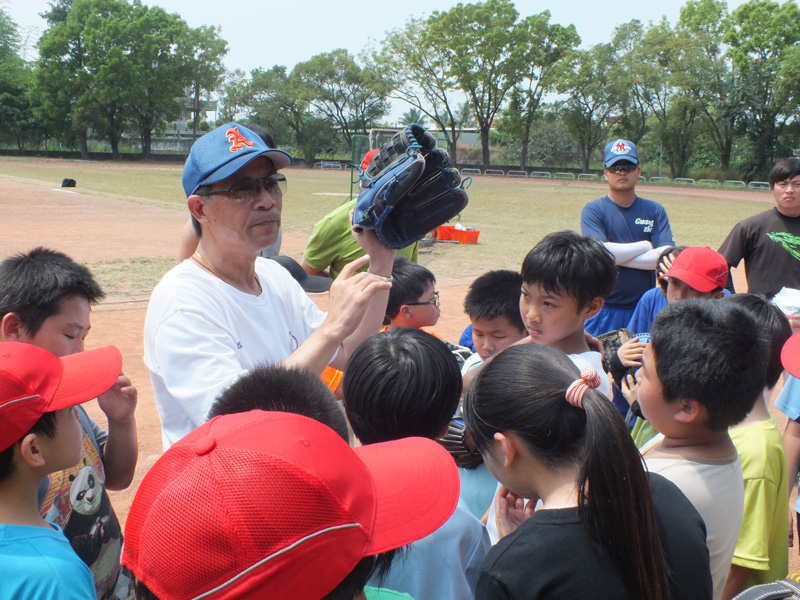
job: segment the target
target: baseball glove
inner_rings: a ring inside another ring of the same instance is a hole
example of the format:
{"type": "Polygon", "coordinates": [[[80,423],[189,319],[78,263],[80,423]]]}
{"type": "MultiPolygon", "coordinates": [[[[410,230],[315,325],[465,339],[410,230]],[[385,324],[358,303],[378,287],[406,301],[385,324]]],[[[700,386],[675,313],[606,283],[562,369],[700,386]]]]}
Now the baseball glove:
{"type": "Polygon", "coordinates": [[[374,229],[379,240],[389,248],[398,249],[403,248],[417,241],[436,228],[459,214],[468,203],[468,196],[462,184],[460,174],[452,167],[446,152],[435,147],[436,138],[417,125],[410,125],[403,131],[398,133],[375,155],[361,175],[363,189],[359,195],[354,211],[352,223],[355,230],[374,229]]]}

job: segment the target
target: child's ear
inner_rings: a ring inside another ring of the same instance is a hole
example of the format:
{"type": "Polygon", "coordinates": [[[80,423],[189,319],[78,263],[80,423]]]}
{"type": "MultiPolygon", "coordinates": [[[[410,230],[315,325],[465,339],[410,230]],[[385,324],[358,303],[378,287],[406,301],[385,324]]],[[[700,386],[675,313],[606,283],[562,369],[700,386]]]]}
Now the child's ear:
{"type": "Polygon", "coordinates": [[[681,399],[677,401],[681,404],[675,414],[675,420],[687,424],[696,423],[705,412],[705,410],[701,403],[696,400],[688,399],[681,399]]]}
{"type": "Polygon", "coordinates": [[[0,334],[2,337],[2,341],[11,342],[18,342],[23,340],[26,336],[26,330],[19,316],[13,312],[9,312],[4,316],[0,325],[0,334]]]}
{"type": "Polygon", "coordinates": [[[584,315],[583,316],[584,320],[588,320],[597,314],[601,310],[604,305],[605,300],[601,297],[595,297],[584,310],[584,315]]]}
{"type": "Polygon", "coordinates": [[[498,442],[500,450],[502,452],[504,468],[510,468],[518,454],[517,441],[513,434],[507,436],[505,434],[497,432],[494,436],[495,441],[498,442]]]}
{"type": "Polygon", "coordinates": [[[22,460],[32,468],[40,468],[45,466],[46,460],[39,442],[39,436],[34,433],[28,433],[19,443],[19,452],[22,460]]]}
{"type": "Polygon", "coordinates": [[[712,299],[720,299],[724,297],[724,290],[721,290],[713,294],[712,299]]]}

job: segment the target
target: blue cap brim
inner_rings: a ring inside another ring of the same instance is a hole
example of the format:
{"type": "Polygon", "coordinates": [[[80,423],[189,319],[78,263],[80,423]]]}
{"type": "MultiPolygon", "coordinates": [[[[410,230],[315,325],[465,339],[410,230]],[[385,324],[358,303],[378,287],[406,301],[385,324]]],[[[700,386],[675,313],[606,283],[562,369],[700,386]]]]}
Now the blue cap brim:
{"type": "Polygon", "coordinates": [[[624,155],[616,156],[610,160],[605,163],[605,167],[609,167],[619,162],[624,161],[637,165],[638,165],[638,158],[633,157],[624,155]]]}
{"type": "Polygon", "coordinates": [[[292,157],[284,151],[279,149],[268,149],[261,152],[253,152],[237,157],[225,164],[202,180],[189,195],[194,194],[198,188],[204,185],[212,184],[230,177],[250,162],[260,156],[264,156],[270,159],[275,169],[280,170],[291,165],[293,161],[292,157]]]}

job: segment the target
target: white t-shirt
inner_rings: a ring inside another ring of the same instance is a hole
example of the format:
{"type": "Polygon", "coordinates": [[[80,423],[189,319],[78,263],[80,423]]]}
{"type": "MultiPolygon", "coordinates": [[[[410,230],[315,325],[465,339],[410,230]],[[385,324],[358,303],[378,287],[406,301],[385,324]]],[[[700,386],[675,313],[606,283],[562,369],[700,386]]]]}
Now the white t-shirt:
{"type": "Polygon", "coordinates": [[[686,496],[704,520],[707,532],[706,542],[708,547],[713,585],[713,596],[715,600],[721,597],[728,575],[742,522],[744,506],[744,486],[740,459],[736,452],[724,459],[699,461],[690,460],[676,455],[670,456],[648,457],[647,452],[663,440],[664,436],[660,433],[640,449],[649,472],[657,473],[673,482],[686,496]]]}
{"type": "Polygon", "coordinates": [[[164,449],[206,421],[208,411],[219,393],[246,371],[260,364],[277,364],[287,358],[322,322],[327,314],[318,309],[286,269],[273,261],[257,258],[255,271],[264,290],[258,297],[240,291],[204,270],[191,260],[185,261],[168,272],[153,291],[145,320],[144,361],[149,370],[162,427],[164,449]]]}

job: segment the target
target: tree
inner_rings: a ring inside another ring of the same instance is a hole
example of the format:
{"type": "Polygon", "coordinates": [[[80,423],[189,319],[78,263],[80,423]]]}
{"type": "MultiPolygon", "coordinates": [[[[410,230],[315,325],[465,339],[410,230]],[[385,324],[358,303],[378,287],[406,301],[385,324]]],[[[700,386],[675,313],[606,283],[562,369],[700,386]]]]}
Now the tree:
{"type": "Polygon", "coordinates": [[[29,90],[32,84],[32,71],[19,55],[19,46],[18,27],[11,17],[0,8],[0,121],[3,125],[1,135],[11,134],[19,150],[23,150],[27,141],[38,133],[29,94],[29,90]]]}
{"type": "Polygon", "coordinates": [[[648,131],[649,125],[651,90],[642,78],[643,59],[642,54],[645,50],[644,39],[645,28],[639,19],[615,27],[611,42],[613,50],[614,62],[610,76],[610,82],[614,89],[614,94],[617,98],[617,113],[614,127],[619,130],[620,135],[638,144],[648,131]]]}
{"type": "Polygon", "coordinates": [[[721,0],[691,0],[682,7],[676,30],[684,54],[676,70],[676,85],[690,92],[696,100],[696,106],[710,140],[718,155],[720,164],[725,169],[729,168],[737,124],[743,116],[742,82],[737,69],[725,55],[724,38],[731,25],[725,2],[721,0]]]}
{"type": "Polygon", "coordinates": [[[457,83],[449,68],[448,53],[429,32],[429,21],[410,19],[404,27],[388,32],[380,51],[371,55],[368,67],[387,83],[389,97],[402,100],[428,117],[436,125],[446,141],[450,158],[455,163],[457,159],[457,142],[462,124],[453,96],[458,90],[457,83]]]}
{"type": "Polygon", "coordinates": [[[415,108],[411,107],[405,114],[401,115],[400,122],[405,125],[416,124],[421,126],[425,126],[426,116],[420,109],[415,108]]]}
{"type": "Polygon", "coordinates": [[[777,142],[782,129],[793,115],[787,114],[787,87],[793,86],[795,82],[786,80],[781,76],[792,72],[782,68],[784,56],[800,41],[800,9],[794,1],[788,0],[781,5],[770,0],[752,0],[736,8],[731,15],[732,26],[729,30],[725,40],[731,45],[728,54],[741,75],[743,86],[743,98],[747,118],[743,120],[744,131],[752,141],[755,154],[749,175],[765,175],[776,160],[777,142]]]}
{"type": "Polygon", "coordinates": [[[220,118],[223,122],[233,122],[250,118],[252,100],[252,95],[249,81],[246,74],[240,68],[226,73],[224,82],[221,89],[222,97],[221,99],[220,118]]]}
{"type": "Polygon", "coordinates": [[[445,53],[449,75],[456,81],[471,103],[479,127],[484,168],[490,167],[489,133],[496,115],[502,106],[507,94],[522,78],[522,62],[524,55],[524,46],[521,42],[522,29],[517,26],[518,13],[511,0],[487,0],[478,4],[459,4],[445,12],[434,11],[428,21],[430,39],[435,41],[445,53]]]}
{"type": "Polygon", "coordinates": [[[340,133],[349,148],[353,133],[363,133],[388,112],[388,103],[385,96],[388,91],[385,81],[375,77],[374,73],[359,66],[346,49],[336,49],[331,52],[315,55],[309,60],[296,65],[291,74],[291,80],[296,83],[301,91],[302,99],[306,101],[330,122],[340,133]]]}
{"type": "Polygon", "coordinates": [[[191,90],[191,108],[193,116],[193,136],[197,137],[199,123],[201,119],[203,95],[214,91],[221,85],[225,72],[222,62],[228,51],[228,43],[219,37],[220,29],[217,27],[204,25],[197,28],[189,29],[184,44],[186,49],[187,59],[185,63],[185,76],[191,90]]]}
{"type": "Polygon", "coordinates": [[[177,118],[180,114],[181,106],[179,102],[185,83],[184,78],[187,48],[180,43],[187,38],[189,28],[178,15],[168,13],[161,8],[145,6],[137,3],[133,4],[133,9],[128,27],[128,35],[131,41],[130,50],[127,57],[133,77],[126,89],[124,99],[130,109],[139,131],[143,157],[150,158],[152,130],[160,123],[177,118]]]}
{"type": "Polygon", "coordinates": [[[613,50],[610,44],[598,44],[587,50],[579,50],[569,60],[569,65],[557,86],[558,92],[569,95],[563,106],[563,122],[577,144],[584,172],[588,172],[592,155],[605,139],[608,131],[608,118],[617,102],[610,80],[613,61],[613,50]]]}
{"type": "Polygon", "coordinates": [[[562,74],[559,70],[568,64],[563,59],[576,49],[581,42],[574,25],[566,27],[556,24],[550,24],[550,11],[545,11],[539,14],[530,16],[521,21],[517,27],[520,31],[520,49],[523,53],[519,64],[524,68],[522,80],[511,90],[509,106],[506,112],[506,118],[511,121],[509,130],[518,132],[517,136],[521,142],[520,157],[520,169],[524,170],[526,167],[533,123],[542,101],[543,95],[553,90],[557,81],[562,74]]]}
{"type": "Polygon", "coordinates": [[[686,60],[685,56],[687,48],[664,18],[660,23],[648,28],[643,36],[641,49],[638,53],[641,63],[638,75],[648,90],[646,101],[657,120],[656,133],[666,152],[672,178],[684,176],[684,170],[690,154],[697,140],[697,119],[698,113],[697,102],[692,94],[678,86],[676,75],[686,60]]]}

